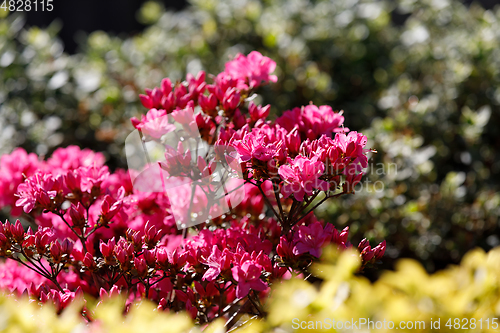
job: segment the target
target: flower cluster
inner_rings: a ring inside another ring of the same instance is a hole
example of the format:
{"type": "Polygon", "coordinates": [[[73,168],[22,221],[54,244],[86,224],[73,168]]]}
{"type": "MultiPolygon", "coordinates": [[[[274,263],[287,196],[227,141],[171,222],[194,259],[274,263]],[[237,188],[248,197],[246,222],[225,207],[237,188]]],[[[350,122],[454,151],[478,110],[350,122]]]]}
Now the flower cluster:
{"type": "Polygon", "coordinates": [[[140,132],[143,145],[158,141],[164,145],[164,160],[157,163],[156,181],[143,187],[136,186],[149,170],[109,171],[101,154],[76,147],[60,148],[45,162],[19,148],[0,160],[0,207],[11,207],[11,214],[24,221],[0,223],[0,256],[8,258],[2,265],[1,288],[15,294],[27,293],[31,299],[43,303],[52,301],[60,311],[84,293],[103,299],[119,294],[127,299],[127,305],[144,298],[155,302],[160,310],[176,311],[185,310],[199,323],[206,323],[220,317],[227,318],[229,327],[243,314],[263,316],[271,285],[282,279],[299,278],[309,275],[308,267],[319,258],[323,248],[332,243],[339,249],[358,248],[364,266],[381,260],[385,250],[385,241],[373,248],[365,238],[356,248],[348,241],[349,228],[338,231],[332,224],[317,220],[312,211],[327,199],[354,192],[367,164],[366,136],[342,127],[344,117],[329,107],[309,105],[286,112],[274,122],[267,119],[271,106],[256,105],[251,100],[259,86],[275,81],[273,60],[253,51],[247,56],[239,55],[227,64],[225,70],[208,83],[204,72],[176,84],[165,78],[159,87],[147,91],[140,99],[149,111],[139,119],[132,117],[132,124],[140,132]],[[234,190],[222,192],[213,181],[213,173],[221,164],[240,180],[234,190]],[[199,215],[213,202],[203,221],[183,230],[178,229],[179,211],[184,212],[184,222],[199,215]],[[164,143],[168,135],[182,138],[175,147],[164,143]],[[174,197],[167,196],[164,186],[179,186],[174,197]],[[183,187],[183,178],[205,185],[183,187]],[[195,148],[182,143],[195,136],[195,148]],[[26,272],[32,270],[40,275],[36,279],[26,272]],[[225,203],[228,213],[218,212],[225,203]]]}

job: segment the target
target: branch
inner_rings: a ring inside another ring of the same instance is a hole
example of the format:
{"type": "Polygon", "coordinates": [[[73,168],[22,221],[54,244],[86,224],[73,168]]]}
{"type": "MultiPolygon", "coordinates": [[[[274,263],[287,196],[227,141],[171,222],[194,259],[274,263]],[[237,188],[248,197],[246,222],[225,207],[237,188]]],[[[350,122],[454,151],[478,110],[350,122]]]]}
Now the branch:
{"type": "MultiPolygon", "coordinates": [[[[343,194],[345,194],[345,192],[342,192],[331,196],[327,195],[325,197],[306,213],[303,215],[296,221],[292,224],[292,226],[295,225],[309,214],[320,205],[328,199],[337,197],[343,194]]],[[[307,208],[308,204],[305,208],[307,208]]]]}

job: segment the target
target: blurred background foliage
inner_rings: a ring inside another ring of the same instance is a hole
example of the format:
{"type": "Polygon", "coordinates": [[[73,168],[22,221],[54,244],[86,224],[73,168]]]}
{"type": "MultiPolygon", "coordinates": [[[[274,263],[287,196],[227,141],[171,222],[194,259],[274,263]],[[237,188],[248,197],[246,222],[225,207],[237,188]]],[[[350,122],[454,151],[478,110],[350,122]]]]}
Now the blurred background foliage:
{"type": "Polygon", "coordinates": [[[335,109],[345,111],[347,128],[364,132],[369,138],[369,146],[376,149],[366,180],[356,194],[334,202],[317,212],[319,216],[339,227],[350,225],[355,241],[365,237],[375,241],[386,239],[389,244],[383,266],[392,268],[395,257],[418,258],[429,272],[458,262],[465,252],[476,246],[488,249],[499,244],[500,186],[500,139],[497,128],[500,122],[500,7],[487,11],[475,3],[468,7],[457,0],[405,0],[391,1],[351,0],[323,1],[287,0],[193,0],[187,8],[178,12],[165,11],[160,3],[147,2],[137,15],[146,30],[131,37],[118,37],[101,31],[93,32],[82,39],[77,54],[67,54],[58,36],[60,26],[56,21],[47,28],[26,27],[23,16],[12,14],[0,20],[0,153],[8,153],[17,145],[42,155],[50,153],[58,146],[73,144],[105,152],[111,168],[127,166],[122,152],[124,141],[131,129],[129,118],[145,112],[138,99],[144,88],[158,86],[163,77],[181,79],[188,72],[195,73],[202,69],[214,74],[221,71],[225,62],[237,53],[257,50],[277,61],[278,83],[262,89],[262,102],[273,104],[273,115],[313,101],[316,105],[329,104],[335,109]],[[403,20],[395,24],[395,17],[403,20]]]}

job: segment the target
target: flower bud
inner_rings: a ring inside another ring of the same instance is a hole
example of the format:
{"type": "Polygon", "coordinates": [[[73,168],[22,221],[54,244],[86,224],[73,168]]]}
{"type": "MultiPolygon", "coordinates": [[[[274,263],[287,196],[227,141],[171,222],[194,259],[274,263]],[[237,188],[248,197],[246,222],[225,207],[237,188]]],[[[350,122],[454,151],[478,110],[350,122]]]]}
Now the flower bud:
{"type": "Polygon", "coordinates": [[[159,264],[162,268],[164,268],[168,267],[169,261],[167,248],[159,248],[156,252],[157,259],[159,264]]]}
{"type": "Polygon", "coordinates": [[[148,267],[144,259],[140,258],[135,258],[134,261],[134,265],[137,271],[138,276],[143,277],[145,277],[147,274],[148,267]]]}
{"type": "Polygon", "coordinates": [[[203,95],[199,95],[198,100],[198,102],[203,111],[207,114],[211,116],[215,116],[216,112],[215,113],[216,109],[218,102],[218,101],[215,95],[214,94],[210,94],[207,96],[203,95]]]}
{"type": "Polygon", "coordinates": [[[74,245],[74,243],[70,240],[67,237],[66,240],[65,238],[61,244],[61,248],[62,254],[66,254],[68,256],[72,253],[74,245]]]}
{"type": "Polygon", "coordinates": [[[54,263],[59,263],[61,260],[61,246],[59,242],[58,241],[54,241],[50,247],[50,253],[54,263]]]}
{"type": "Polygon", "coordinates": [[[342,230],[342,231],[339,236],[339,242],[345,244],[347,241],[348,236],[349,232],[349,225],[342,230]]]}
{"type": "Polygon", "coordinates": [[[93,257],[90,253],[87,252],[84,257],[83,262],[84,266],[88,269],[92,271],[96,269],[97,267],[93,257]]]}
{"type": "Polygon", "coordinates": [[[385,254],[386,246],[386,242],[385,240],[382,242],[373,249],[375,258],[378,260],[380,260],[383,256],[385,254]]]}
{"type": "Polygon", "coordinates": [[[144,250],[144,257],[146,262],[149,267],[154,267],[156,263],[156,255],[154,250],[144,250]]]}
{"type": "Polygon", "coordinates": [[[369,246],[369,241],[365,238],[363,238],[360,242],[358,246],[358,248],[361,252],[365,247],[369,246]]]}
{"type": "Polygon", "coordinates": [[[237,107],[239,105],[241,96],[240,95],[235,88],[231,88],[225,93],[222,105],[227,114],[232,114],[232,113],[237,107]]]}
{"type": "Polygon", "coordinates": [[[17,220],[15,224],[10,227],[11,232],[12,236],[17,243],[22,243],[24,239],[24,230],[19,220],[17,220]]]}
{"type": "Polygon", "coordinates": [[[149,109],[153,108],[153,103],[150,97],[146,95],[142,94],[140,94],[139,97],[142,104],[145,108],[149,109]]]}
{"type": "Polygon", "coordinates": [[[165,97],[166,96],[172,91],[172,84],[170,79],[168,78],[164,78],[161,82],[161,91],[165,97]]]}
{"type": "Polygon", "coordinates": [[[85,216],[85,209],[79,202],[76,206],[72,204],[69,213],[71,219],[73,223],[74,227],[81,228],[84,226],[86,221],[85,216]]]}
{"type": "Polygon", "coordinates": [[[365,247],[361,253],[361,254],[363,261],[367,262],[371,260],[374,256],[374,252],[369,245],[365,247]]]}

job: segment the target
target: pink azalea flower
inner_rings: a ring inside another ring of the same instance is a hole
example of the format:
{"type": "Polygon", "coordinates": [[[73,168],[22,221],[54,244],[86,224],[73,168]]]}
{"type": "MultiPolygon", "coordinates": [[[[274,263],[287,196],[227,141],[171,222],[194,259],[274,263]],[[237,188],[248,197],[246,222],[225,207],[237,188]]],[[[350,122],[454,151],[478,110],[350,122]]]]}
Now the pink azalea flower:
{"type": "MultiPolygon", "coordinates": [[[[205,81],[206,74],[188,75],[183,83],[163,79],[160,88],[147,89],[140,102],[150,110],[140,119],[132,119],[133,125],[151,138],[157,139],[183,125],[182,135],[200,136],[213,150],[215,159],[191,154],[194,148],[186,142],[165,147],[165,161],[156,163],[133,178],[140,187],[133,186],[129,174],[122,170],[110,173],[101,154],[74,146],[59,149],[45,162],[21,149],[0,158],[0,207],[17,204],[19,215],[23,210],[31,215],[38,231],[25,230],[21,222],[0,224],[0,252],[18,258],[19,252],[29,260],[23,261],[32,271],[9,260],[0,264],[0,289],[17,294],[26,293],[35,302],[53,302],[59,312],[83,292],[102,299],[121,293],[126,299],[126,310],[134,302],[146,298],[159,303],[158,309],[172,311],[185,310],[196,320],[209,321],[218,317],[223,309],[248,295],[253,290],[263,297],[271,291],[268,284],[291,278],[290,268],[303,269],[320,256],[322,247],[331,242],[341,250],[352,247],[348,239],[348,228],[338,232],[332,225],[317,221],[312,212],[290,229],[280,217],[270,218],[265,215],[265,202],[278,209],[279,190],[288,198],[293,194],[294,202],[336,186],[345,178],[345,186],[353,186],[360,180],[366,161],[366,137],[343,128],[344,117],[327,106],[308,105],[288,111],[275,122],[266,120],[271,107],[248,103],[246,98],[258,85],[277,80],[273,73],[276,63],[255,51],[246,56],[238,55],[208,86],[205,81]],[[213,181],[222,183],[222,177],[211,177],[217,163],[225,160],[232,170],[245,178],[224,180],[224,195],[213,181]],[[198,228],[187,233],[177,230],[198,223],[198,228]],[[241,194],[232,191],[234,183],[244,184],[241,194]],[[55,285],[33,272],[43,270],[55,285]],[[95,283],[104,280],[103,289],[95,283]],[[214,223],[202,225],[210,218],[214,223]],[[333,164],[337,171],[327,170],[333,164]],[[223,290],[225,297],[217,297],[223,290]]],[[[363,264],[380,259],[385,252],[386,242],[372,248],[365,239],[358,247],[363,264]]],[[[241,308],[246,315],[253,310],[241,308]]],[[[136,176],[140,171],[131,171],[130,175],[136,176]]]]}
{"type": "Polygon", "coordinates": [[[76,171],[81,178],[81,191],[91,193],[92,188],[100,188],[103,181],[106,180],[109,175],[109,171],[107,166],[99,167],[97,166],[81,167],[76,171]]]}
{"type": "Polygon", "coordinates": [[[251,88],[257,87],[263,83],[272,82],[276,82],[278,78],[274,75],[270,75],[276,69],[276,64],[274,61],[258,52],[252,51],[247,57],[239,53],[234,60],[226,63],[225,72],[233,78],[248,82],[251,88]]]}
{"type": "Polygon", "coordinates": [[[144,135],[149,136],[156,139],[161,138],[165,134],[175,129],[175,125],[169,123],[169,118],[167,114],[166,110],[158,110],[153,108],[149,110],[145,117],[143,114],[140,121],[136,118],[132,118],[132,123],[134,127],[141,130],[144,135]]]}
{"type": "Polygon", "coordinates": [[[34,209],[37,202],[44,208],[48,208],[50,206],[51,200],[56,196],[57,192],[55,189],[56,181],[50,174],[37,173],[18,186],[18,194],[19,198],[16,202],[16,206],[23,207],[24,212],[29,213],[34,209]]]}
{"type": "Polygon", "coordinates": [[[302,117],[303,117],[307,138],[314,139],[324,134],[330,136],[332,132],[339,132],[348,131],[348,129],[339,127],[344,123],[344,117],[339,113],[335,113],[330,106],[324,105],[322,106],[308,105],[304,107],[302,117]]]}
{"type": "Polygon", "coordinates": [[[355,131],[350,131],[347,135],[343,133],[337,133],[334,140],[336,145],[341,149],[344,154],[356,163],[358,163],[364,169],[367,165],[367,158],[365,154],[370,149],[363,149],[366,145],[367,141],[367,137],[355,131]]]}
{"type": "Polygon", "coordinates": [[[296,255],[300,255],[305,253],[309,253],[315,257],[319,258],[321,252],[321,248],[331,237],[331,233],[324,232],[322,224],[318,221],[308,226],[303,225],[299,227],[298,232],[295,233],[294,238],[295,245],[292,252],[296,255]]]}
{"type": "Polygon", "coordinates": [[[253,158],[265,162],[269,161],[274,158],[280,160],[284,160],[286,156],[285,142],[276,140],[274,133],[266,133],[266,128],[262,128],[258,129],[254,128],[252,132],[248,133],[240,140],[235,142],[234,145],[239,155],[240,162],[245,162],[250,160],[253,158]]]}
{"type": "Polygon", "coordinates": [[[239,80],[230,76],[227,72],[222,72],[217,75],[212,85],[207,85],[207,90],[216,97],[218,101],[223,101],[226,91],[232,88],[236,88],[239,90],[244,89],[248,89],[243,80],[239,80]]]}
{"type": "Polygon", "coordinates": [[[78,168],[82,166],[88,167],[89,166],[103,166],[105,162],[105,158],[103,154],[94,152],[89,149],[81,149],[77,146],[69,146],[65,148],[60,148],[56,149],[52,155],[47,161],[47,171],[54,172],[54,170],[73,170],[78,168]]]}
{"type": "Polygon", "coordinates": [[[240,265],[234,266],[231,271],[234,279],[238,282],[236,289],[236,297],[241,298],[246,297],[251,289],[258,291],[263,291],[267,288],[267,284],[263,282],[260,278],[262,270],[262,266],[256,263],[252,260],[247,260],[240,265]]]}
{"type": "Polygon", "coordinates": [[[212,253],[210,255],[206,260],[205,264],[209,266],[209,268],[203,276],[203,280],[212,281],[218,277],[221,272],[229,269],[232,257],[230,253],[225,249],[221,252],[217,246],[213,245],[212,249],[212,253]]]}
{"type": "Polygon", "coordinates": [[[16,148],[11,154],[7,154],[0,157],[0,208],[7,206],[11,206],[11,216],[17,216],[21,215],[22,211],[21,207],[16,207],[15,204],[18,199],[15,194],[19,185],[24,182],[24,177],[31,177],[44,163],[39,161],[37,156],[32,153],[28,154],[23,148],[16,148]]]}
{"type": "Polygon", "coordinates": [[[290,132],[295,128],[297,128],[303,140],[308,139],[312,140],[317,139],[324,135],[331,137],[333,132],[345,132],[349,129],[341,127],[344,122],[344,117],[339,113],[334,112],[330,106],[325,105],[321,106],[312,105],[308,105],[301,108],[297,107],[291,110],[285,111],[275,122],[290,132]]]}
{"type": "Polygon", "coordinates": [[[311,195],[316,188],[326,192],[329,188],[329,184],[325,181],[318,178],[323,174],[325,168],[324,164],[315,157],[309,159],[300,155],[298,155],[290,164],[280,166],[278,173],[283,179],[285,183],[282,188],[282,192],[285,197],[289,197],[292,193],[297,201],[303,201],[305,195],[311,195]]]}

